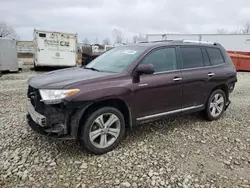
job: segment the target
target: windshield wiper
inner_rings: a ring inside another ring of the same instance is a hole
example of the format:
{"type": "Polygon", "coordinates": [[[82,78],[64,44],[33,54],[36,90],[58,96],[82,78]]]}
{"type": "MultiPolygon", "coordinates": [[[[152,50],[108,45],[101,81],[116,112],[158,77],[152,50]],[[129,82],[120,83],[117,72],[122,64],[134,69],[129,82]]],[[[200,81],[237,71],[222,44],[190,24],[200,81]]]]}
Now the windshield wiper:
{"type": "Polygon", "coordinates": [[[94,68],[90,67],[92,68],[86,67],[84,67],[84,69],[88,69],[94,71],[100,72],[101,71],[95,68],[94,68]]]}

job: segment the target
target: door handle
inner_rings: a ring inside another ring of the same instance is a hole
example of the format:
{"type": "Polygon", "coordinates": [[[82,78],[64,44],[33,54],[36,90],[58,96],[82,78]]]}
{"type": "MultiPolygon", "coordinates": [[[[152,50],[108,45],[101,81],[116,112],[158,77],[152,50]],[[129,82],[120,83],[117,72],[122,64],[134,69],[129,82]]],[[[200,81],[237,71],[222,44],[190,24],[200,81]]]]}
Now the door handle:
{"type": "Polygon", "coordinates": [[[177,81],[176,82],[181,80],[183,79],[179,77],[175,77],[173,80],[173,81],[177,81]]]}
{"type": "Polygon", "coordinates": [[[215,75],[215,73],[210,73],[212,72],[208,73],[208,76],[211,77],[215,75]]]}

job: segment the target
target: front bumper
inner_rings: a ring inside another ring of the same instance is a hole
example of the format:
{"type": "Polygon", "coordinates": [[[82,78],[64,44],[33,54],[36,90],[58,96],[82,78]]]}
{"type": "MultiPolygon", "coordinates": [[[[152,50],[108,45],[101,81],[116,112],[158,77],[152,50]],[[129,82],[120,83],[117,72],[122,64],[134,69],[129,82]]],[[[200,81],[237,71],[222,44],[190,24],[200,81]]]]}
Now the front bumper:
{"type": "Polygon", "coordinates": [[[41,135],[51,138],[55,138],[65,140],[70,140],[75,139],[69,135],[60,135],[60,136],[56,134],[51,133],[44,131],[46,130],[35,122],[33,120],[29,114],[26,115],[28,116],[26,116],[29,127],[36,133],[40,135],[41,135]]]}
{"type": "Polygon", "coordinates": [[[28,100],[27,105],[27,111],[33,121],[39,125],[43,127],[45,127],[47,123],[46,122],[46,117],[42,115],[35,111],[34,107],[33,106],[30,101],[31,100],[28,100]]]}
{"type": "Polygon", "coordinates": [[[69,134],[68,133],[68,128],[66,119],[64,122],[64,115],[61,113],[57,113],[56,110],[51,107],[49,108],[50,112],[49,115],[43,115],[36,111],[34,107],[29,100],[27,103],[27,118],[29,126],[36,132],[43,135],[56,138],[71,138],[69,134]]]}

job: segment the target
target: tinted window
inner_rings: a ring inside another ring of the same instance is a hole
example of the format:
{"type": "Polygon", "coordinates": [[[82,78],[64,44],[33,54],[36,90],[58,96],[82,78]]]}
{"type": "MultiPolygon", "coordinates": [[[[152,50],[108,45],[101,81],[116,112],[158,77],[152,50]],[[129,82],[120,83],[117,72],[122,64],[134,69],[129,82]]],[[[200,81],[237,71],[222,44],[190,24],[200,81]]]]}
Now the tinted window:
{"type": "Polygon", "coordinates": [[[181,57],[182,57],[183,68],[190,68],[203,67],[204,65],[203,60],[202,53],[200,48],[192,47],[184,47],[180,48],[181,57]]]}
{"type": "Polygon", "coordinates": [[[219,49],[213,48],[207,48],[207,51],[212,65],[216,65],[224,63],[224,60],[222,55],[219,49]]]}
{"type": "Polygon", "coordinates": [[[203,58],[205,66],[211,66],[208,55],[205,49],[202,49],[203,58]]]}
{"type": "Polygon", "coordinates": [[[39,37],[46,37],[46,34],[42,33],[39,33],[39,37]]]}
{"type": "Polygon", "coordinates": [[[147,56],[143,61],[142,63],[145,64],[153,64],[156,73],[157,72],[161,72],[175,70],[177,69],[176,53],[175,48],[164,48],[162,49],[161,49],[154,51],[147,56]]]}

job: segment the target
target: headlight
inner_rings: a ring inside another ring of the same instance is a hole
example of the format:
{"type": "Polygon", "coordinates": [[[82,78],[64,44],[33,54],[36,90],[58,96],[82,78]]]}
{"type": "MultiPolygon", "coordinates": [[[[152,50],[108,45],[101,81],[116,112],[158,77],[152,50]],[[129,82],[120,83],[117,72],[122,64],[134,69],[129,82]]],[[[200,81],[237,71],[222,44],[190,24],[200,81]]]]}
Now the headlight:
{"type": "Polygon", "coordinates": [[[64,98],[72,95],[78,92],[80,90],[78,89],[61,90],[48,90],[43,89],[39,90],[42,100],[46,103],[44,104],[56,104],[61,102],[64,98]]]}

